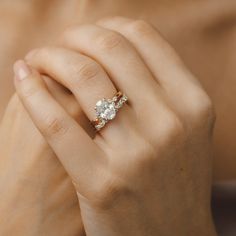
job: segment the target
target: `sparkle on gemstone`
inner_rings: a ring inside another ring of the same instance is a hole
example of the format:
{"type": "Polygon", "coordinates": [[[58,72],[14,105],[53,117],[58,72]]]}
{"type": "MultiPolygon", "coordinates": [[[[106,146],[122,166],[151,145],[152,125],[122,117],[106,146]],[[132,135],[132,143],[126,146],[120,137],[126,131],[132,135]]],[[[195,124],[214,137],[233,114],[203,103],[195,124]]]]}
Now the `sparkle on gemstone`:
{"type": "Polygon", "coordinates": [[[106,120],[110,120],[114,119],[116,115],[116,111],[115,104],[113,101],[105,99],[103,99],[99,101],[96,104],[96,112],[97,116],[101,118],[106,120]]]}

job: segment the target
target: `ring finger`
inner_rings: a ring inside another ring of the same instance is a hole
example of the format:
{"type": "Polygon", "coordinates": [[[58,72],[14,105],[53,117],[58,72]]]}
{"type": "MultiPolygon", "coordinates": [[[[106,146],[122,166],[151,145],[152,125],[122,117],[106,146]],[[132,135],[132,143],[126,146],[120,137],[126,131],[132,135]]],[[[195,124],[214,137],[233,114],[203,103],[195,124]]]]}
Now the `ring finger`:
{"type": "Polygon", "coordinates": [[[163,105],[163,98],[161,88],[158,83],[154,78],[151,72],[133,46],[127,39],[117,32],[95,25],[83,25],[73,27],[67,30],[63,35],[60,44],[66,47],[70,48],[86,55],[98,61],[105,69],[117,87],[129,95],[132,108],[138,113],[149,110],[148,104],[152,105],[154,99],[158,98],[159,105],[163,105]],[[148,92],[148,96],[144,95],[148,92]]]}

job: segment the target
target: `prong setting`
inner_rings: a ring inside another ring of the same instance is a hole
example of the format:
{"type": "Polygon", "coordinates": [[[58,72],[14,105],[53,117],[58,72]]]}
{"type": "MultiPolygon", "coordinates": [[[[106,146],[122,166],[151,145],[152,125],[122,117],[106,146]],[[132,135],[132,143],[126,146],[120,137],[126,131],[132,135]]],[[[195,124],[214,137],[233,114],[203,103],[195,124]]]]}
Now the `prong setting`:
{"type": "Polygon", "coordinates": [[[108,99],[104,98],[98,101],[96,104],[95,109],[94,107],[96,114],[96,118],[92,123],[97,131],[98,131],[103,128],[106,124],[107,123],[115,118],[119,109],[128,101],[128,97],[120,92],[116,92],[118,93],[111,99],[108,99]]]}

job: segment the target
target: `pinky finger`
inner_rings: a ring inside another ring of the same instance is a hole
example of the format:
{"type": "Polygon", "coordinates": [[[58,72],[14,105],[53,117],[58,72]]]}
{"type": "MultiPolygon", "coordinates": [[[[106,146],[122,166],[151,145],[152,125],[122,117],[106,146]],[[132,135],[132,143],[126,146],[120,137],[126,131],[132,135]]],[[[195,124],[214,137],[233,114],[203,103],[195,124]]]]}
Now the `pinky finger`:
{"type": "Polygon", "coordinates": [[[24,61],[19,61],[14,65],[15,79],[15,84],[16,90],[22,102],[29,113],[33,121],[54,151],[75,183],[82,188],[85,187],[90,187],[88,182],[90,178],[92,185],[92,178],[91,173],[95,174],[100,162],[101,158],[97,157],[103,152],[101,150],[89,136],[77,123],[74,119],[69,116],[66,112],[54,99],[47,89],[45,83],[38,72],[26,65],[24,61]]]}

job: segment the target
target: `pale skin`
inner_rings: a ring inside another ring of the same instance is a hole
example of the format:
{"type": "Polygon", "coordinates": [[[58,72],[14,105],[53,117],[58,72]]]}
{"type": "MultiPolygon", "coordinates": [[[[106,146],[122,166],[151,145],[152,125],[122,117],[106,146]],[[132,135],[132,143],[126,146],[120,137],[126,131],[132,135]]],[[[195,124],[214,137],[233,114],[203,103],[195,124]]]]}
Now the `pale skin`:
{"type": "MultiPolygon", "coordinates": [[[[45,143],[42,137],[41,136],[34,127],[30,122],[29,124],[29,119],[26,119],[27,115],[25,115],[25,110],[18,104],[20,104],[17,98],[16,96],[13,103],[12,101],[8,108],[14,108],[15,112],[15,113],[10,112],[10,109],[7,109],[7,111],[5,114],[5,120],[8,120],[8,124],[7,126],[5,121],[1,126],[5,128],[1,130],[2,138],[3,139],[7,142],[7,138],[6,134],[11,133],[13,128],[12,126],[12,122],[16,123],[14,130],[21,129],[16,127],[23,127],[22,132],[26,131],[25,130],[25,127],[28,127],[28,132],[24,134],[25,140],[24,139],[23,140],[21,135],[15,140],[16,144],[20,142],[17,140],[22,140],[21,141],[24,146],[24,141],[31,139],[29,140],[31,140],[33,135],[35,141],[33,144],[33,141],[31,142],[32,146],[35,145],[34,149],[35,148],[39,150],[39,154],[44,153],[43,155],[44,159],[54,160],[51,163],[57,164],[55,165],[58,166],[58,172],[64,173],[64,171],[60,165],[58,165],[58,163],[54,154],[50,151],[44,151],[44,149],[49,150],[48,146],[45,143]],[[20,122],[15,121],[15,115],[12,114],[17,114],[19,118],[20,117],[21,117],[20,122]]],[[[233,139],[227,139],[231,135],[227,135],[227,130],[229,130],[228,128],[230,128],[231,134],[233,135],[233,127],[230,127],[230,122],[227,122],[226,126],[228,127],[224,129],[225,131],[224,135],[219,132],[221,129],[222,131],[221,126],[218,125],[217,137],[217,145],[215,145],[215,150],[217,150],[216,155],[214,155],[220,157],[220,155],[224,155],[224,165],[220,165],[221,161],[222,160],[218,158],[219,164],[216,169],[217,171],[214,173],[217,175],[217,179],[229,179],[233,177],[234,173],[232,168],[236,165],[231,164],[230,166],[230,156],[234,153],[232,148],[229,148],[233,145],[230,145],[230,140],[234,140],[233,139]],[[224,145],[220,145],[224,143],[227,144],[227,148],[223,148],[226,146],[224,145]],[[229,168],[226,167],[228,166],[229,168]]],[[[68,102],[65,106],[67,108],[71,106],[68,104],[71,104],[72,110],[75,115],[74,117],[79,117],[79,122],[82,118],[84,125],[82,126],[90,128],[89,127],[89,123],[84,119],[84,115],[82,114],[81,113],[79,108],[78,110],[78,106],[75,106],[76,102],[74,98],[73,99],[71,95],[65,94],[61,90],[56,97],[57,100],[65,104],[64,101],[68,96],[68,100],[72,100],[72,102],[68,102]]],[[[200,65],[203,65],[200,62],[199,66],[200,70],[200,75],[205,75],[202,77],[205,77],[203,82],[208,89],[208,93],[210,93],[212,97],[217,96],[217,84],[211,85],[210,80],[207,79],[211,77],[211,74],[203,69],[201,69],[200,65]]],[[[50,231],[43,231],[43,230],[40,232],[46,232],[50,235],[58,235],[57,232],[61,232],[62,234],[62,230],[58,227],[62,225],[62,228],[64,228],[61,222],[62,222],[61,219],[58,221],[55,216],[54,224],[53,225],[51,220],[50,225],[51,226],[50,231]]],[[[22,177],[23,177],[27,180],[31,179],[32,180],[33,175],[31,173],[35,173],[34,172],[34,170],[38,167],[37,165],[30,171],[32,172],[22,171],[22,177]]],[[[17,152],[19,161],[20,160],[24,159],[27,161],[29,155],[32,155],[30,151],[29,154],[27,148],[25,151],[21,153],[17,152]],[[22,154],[21,156],[19,155],[22,154]]],[[[10,146],[8,145],[4,145],[5,151],[4,150],[2,146],[0,150],[3,150],[3,155],[0,156],[4,156],[5,160],[9,160],[9,152],[7,148],[5,148],[10,146]]],[[[188,53],[186,52],[186,58],[188,59],[188,63],[194,68],[198,67],[198,63],[192,59],[187,55],[188,53]]],[[[75,200],[75,194],[70,184],[68,182],[68,187],[70,194],[71,199],[75,200]]],[[[78,230],[78,221],[75,221],[75,224],[77,224],[74,228],[75,231],[65,232],[65,235],[72,235],[76,234],[74,232],[78,230]]],[[[41,226],[41,230],[43,227],[42,221],[43,215],[42,217],[38,217],[38,221],[36,220],[35,222],[37,226],[41,226]]],[[[71,214],[71,208],[69,205],[67,211],[64,211],[64,219],[69,219],[70,218],[65,215],[69,214],[71,214]]],[[[50,173],[52,168],[46,162],[44,168],[45,172],[45,173],[49,172],[50,173]]],[[[17,145],[13,143],[15,142],[14,141],[11,136],[11,144],[10,149],[14,148],[15,146],[17,151],[18,150],[17,145]]],[[[172,38],[171,33],[168,32],[168,27],[166,31],[168,36],[175,45],[176,41],[172,38]]],[[[39,155],[34,155],[29,159],[33,160],[35,159],[38,160],[41,156],[39,155]]],[[[198,52],[193,53],[194,57],[196,57],[196,55],[200,54],[200,52],[204,54],[204,50],[198,50],[198,52]]],[[[51,92],[56,91],[58,91],[58,87],[53,85],[51,91],[50,89],[51,92]]],[[[222,103],[221,102],[219,106],[217,102],[218,113],[222,113],[221,110],[224,111],[224,109],[219,109],[222,103]]],[[[158,21],[158,25],[161,29],[165,31],[166,28],[161,27],[161,22],[163,21],[158,21]]],[[[216,66],[219,71],[221,69],[219,68],[224,68],[225,72],[225,68],[221,62],[220,66],[216,66]]],[[[84,22],[85,21],[91,21],[91,19],[86,19],[86,20],[83,18],[86,18],[86,12],[83,17],[82,16],[84,22]]],[[[52,178],[51,181],[52,186],[58,184],[59,182],[55,183],[55,182],[52,178]]],[[[24,195],[30,198],[28,199],[34,199],[34,195],[29,197],[29,193],[24,195]]],[[[44,211],[45,216],[50,213],[50,207],[48,212],[44,209],[43,213],[44,211]]],[[[5,85],[3,93],[1,93],[1,97],[7,91],[5,88],[7,88],[5,85]]],[[[44,201],[43,202],[47,203],[47,196],[42,196],[44,197],[44,201]]],[[[44,171],[41,171],[39,176],[44,176],[44,171]]],[[[3,201],[8,198],[10,194],[7,197],[7,194],[4,194],[5,198],[3,201]]],[[[42,212],[38,206],[38,213],[42,214],[42,212]]],[[[6,210],[5,212],[1,211],[3,213],[3,217],[6,216],[6,210]]],[[[12,210],[13,209],[8,209],[9,214],[11,214],[12,210]]],[[[216,61],[214,61],[214,64],[217,64],[217,57],[215,57],[216,61]]],[[[27,181],[29,186],[29,183],[35,183],[35,181],[31,181],[32,182],[27,181]]],[[[25,224],[27,224],[28,220],[28,216],[26,220],[25,219],[25,224]]],[[[9,170],[9,174],[13,174],[10,168],[9,170]]],[[[44,188],[44,189],[48,187],[47,185],[43,184],[44,188]]],[[[31,224],[32,228],[31,230],[33,230],[35,225],[31,224]]],[[[8,166],[12,167],[12,164],[16,164],[13,162],[8,166]]],[[[230,96],[229,98],[230,92],[229,94],[228,92],[227,97],[229,100],[230,96]]],[[[96,13],[100,14],[98,10],[96,8],[96,13]]],[[[222,37],[220,37],[222,43],[224,42],[222,37]]],[[[26,231],[23,232],[22,235],[26,235],[26,231]]],[[[207,63],[205,62],[204,64],[206,64],[206,69],[210,67],[207,67],[207,63]]],[[[228,84],[230,87],[230,80],[228,80],[228,84]]],[[[211,43],[211,47],[213,49],[212,45],[217,45],[211,43]]],[[[227,87],[227,83],[223,83],[225,84],[223,85],[227,87]]],[[[233,116],[229,116],[229,119],[233,118],[233,116]]],[[[5,163],[4,159],[2,159],[2,163],[5,163]]],[[[17,166],[19,166],[19,162],[16,162],[17,166]]],[[[43,201],[41,197],[39,203],[43,201]]],[[[5,186],[9,186],[8,185],[5,181],[5,186]]],[[[79,218],[79,214],[75,213],[75,216],[76,214],[79,218]]],[[[22,216],[21,220],[24,221],[24,219],[22,216]]],[[[31,37],[29,41],[33,41],[31,37]]],[[[184,55],[185,53],[182,51],[182,55],[184,55]]],[[[68,179],[67,175],[64,179],[68,179]]],[[[19,183],[15,182],[16,186],[19,183]]],[[[19,214],[21,214],[19,208],[16,209],[19,209],[19,214]]],[[[214,21],[212,19],[212,26],[214,21]]],[[[218,72],[219,76],[222,74],[218,72]]],[[[14,212],[16,212],[16,210],[14,207],[14,212]]],[[[27,41],[25,38],[25,42],[30,42],[27,41]]],[[[55,13],[54,9],[52,13],[55,13]]],[[[149,11],[149,15],[151,16],[151,14],[149,11]]],[[[89,13],[89,17],[91,18],[91,16],[89,13]]],[[[172,35],[175,35],[174,31],[172,35]]],[[[227,43],[229,43],[229,40],[227,40],[227,43]]],[[[203,49],[200,47],[199,45],[199,49],[203,49]]],[[[221,54],[221,57],[223,60],[224,56],[223,58],[221,54]]],[[[234,88],[232,85],[230,88],[234,88]]],[[[222,97],[223,100],[226,97],[222,97]]],[[[1,98],[1,102],[4,101],[1,98]]],[[[233,108],[230,110],[233,112],[233,108]]],[[[14,137],[18,137],[15,134],[14,137]]],[[[19,192],[21,189],[23,188],[19,188],[19,192]]],[[[58,194],[58,198],[60,199],[60,197],[58,194]]],[[[19,198],[18,200],[19,204],[20,204],[19,198]]],[[[59,214],[57,218],[60,218],[59,214]]],[[[44,177],[46,178],[48,176],[47,175],[44,177]]],[[[121,7],[121,12],[123,12],[121,7]]],[[[182,50],[180,46],[180,51],[182,50]]],[[[37,215],[35,211],[35,216],[37,215]]],[[[91,15],[94,17],[94,14],[91,15]]],[[[216,78],[216,75],[213,76],[216,78]]],[[[40,33],[41,35],[42,37],[42,33],[40,33]]],[[[52,37],[51,35],[50,33],[50,37],[52,37]]],[[[209,50],[209,54],[211,54],[210,52],[209,50]]],[[[206,60],[207,62],[207,58],[206,56],[206,60]]],[[[218,116],[218,120],[219,122],[219,118],[218,116]]],[[[54,172],[55,174],[55,170],[54,168],[54,172]]],[[[14,187],[14,183],[12,186],[14,187]]],[[[43,204],[39,204],[40,206],[43,204]]],[[[6,232],[8,231],[4,231],[2,232],[6,232]]],[[[219,123],[222,124],[222,122],[219,123]]],[[[24,168],[24,166],[21,167],[24,168]]],[[[61,181],[63,181],[62,178],[61,181]]],[[[56,194],[53,195],[56,196],[56,194]]],[[[210,19],[210,14],[209,17],[210,19]]],[[[95,18],[97,17],[96,15],[95,18]]],[[[192,21],[191,24],[192,26],[192,21]]],[[[218,32],[219,34],[219,29],[218,32]]],[[[62,45],[65,46],[67,45],[62,45]]],[[[227,64],[228,66],[228,61],[227,64]]],[[[203,78],[198,78],[201,79],[203,78]]],[[[60,200],[59,203],[60,205],[60,200]]]]}
{"type": "Polygon", "coordinates": [[[216,235],[212,219],[210,207],[211,169],[211,139],[215,116],[211,101],[195,78],[187,69],[174,51],[155,29],[145,22],[122,18],[114,18],[102,21],[95,25],[77,26],[66,31],[61,40],[61,44],[71,49],[56,47],[39,49],[28,55],[27,60],[31,67],[20,61],[15,64],[15,85],[18,94],[33,121],[56,154],[70,176],[78,195],[84,227],[87,235],[216,235]],[[41,73],[47,74],[73,92],[73,93],[84,112],[90,121],[94,115],[91,105],[102,97],[112,97],[118,88],[128,95],[130,101],[119,113],[115,120],[92,138],[56,101],[51,95],[37,70],[41,73]],[[148,96],[142,96],[145,90],[148,96]]]}

